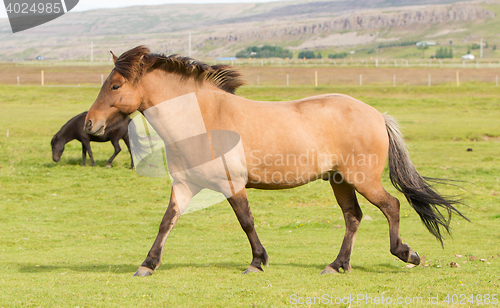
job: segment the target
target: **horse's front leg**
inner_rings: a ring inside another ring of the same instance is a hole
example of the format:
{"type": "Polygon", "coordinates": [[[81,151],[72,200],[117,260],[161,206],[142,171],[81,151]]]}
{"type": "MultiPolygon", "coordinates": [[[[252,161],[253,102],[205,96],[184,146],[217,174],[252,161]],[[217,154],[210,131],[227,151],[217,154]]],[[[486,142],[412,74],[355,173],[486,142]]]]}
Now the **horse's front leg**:
{"type": "Polygon", "coordinates": [[[200,189],[189,187],[185,185],[172,186],[170,201],[168,207],[160,224],[159,231],[155,240],[145,260],[134,275],[135,276],[147,276],[152,275],[155,269],[159,267],[166,239],[182,213],[186,208],[192,198],[200,189]]]}
{"type": "Polygon", "coordinates": [[[82,142],[82,166],[86,166],[86,153],[87,153],[85,145],[82,142]]]}
{"type": "Polygon", "coordinates": [[[83,147],[84,146],[87,150],[88,154],[90,158],[91,164],[91,166],[96,166],[93,156],[93,155],[90,144],[90,140],[82,140],[83,147]]]}
{"type": "Polygon", "coordinates": [[[258,238],[254,225],[254,218],[250,210],[249,203],[247,198],[246,189],[242,189],[241,191],[228,199],[235,213],[242,228],[246,234],[251,245],[253,258],[249,268],[243,273],[259,272],[263,271],[261,264],[268,265],[269,258],[265,249],[258,238]]]}

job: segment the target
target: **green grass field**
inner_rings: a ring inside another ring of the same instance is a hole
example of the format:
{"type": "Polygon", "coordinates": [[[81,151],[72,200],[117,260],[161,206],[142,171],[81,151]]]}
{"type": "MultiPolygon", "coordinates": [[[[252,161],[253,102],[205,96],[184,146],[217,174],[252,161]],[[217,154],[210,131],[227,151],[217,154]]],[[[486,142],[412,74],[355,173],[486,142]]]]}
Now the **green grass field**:
{"type": "Polygon", "coordinates": [[[500,194],[500,92],[495,86],[480,84],[467,84],[463,86],[411,87],[243,87],[237,94],[256,100],[289,100],[322,93],[337,92],[349,94],[397,118],[403,127],[413,161],[423,175],[461,181],[462,189],[452,186],[439,186],[440,191],[448,195],[460,194],[466,204],[458,207],[472,222],[454,217],[452,235],[446,238],[444,250],[427,231],[403,197],[390,184],[387,173],[383,179],[385,188],[401,200],[401,237],[425,259],[421,267],[408,268],[389,252],[388,224],[380,211],[364,199],[359,198],[365,217],[361,225],[351,260],[352,273],[320,276],[320,271],[337,255],[345,230],[342,215],[328,184],[321,181],[296,189],[283,191],[248,191],[258,233],[270,256],[270,266],[261,274],[241,275],[251,261],[251,252],[247,239],[230,207],[226,202],[183,216],[168,238],[161,267],[151,277],[141,278],[132,276],[145,257],[152,244],[169,198],[169,186],[165,178],[143,178],[129,168],[129,157],[125,150],[118,156],[110,170],[104,167],[113,150],[111,144],[92,144],[97,167],[81,167],[81,145],[75,141],[68,144],[59,164],[51,161],[50,139],[69,118],[89,108],[97,95],[99,88],[64,88],[0,86],[0,265],[0,307],[279,307],[307,301],[308,297],[332,298],[334,307],[376,307],[363,301],[336,305],[334,299],[360,295],[392,299],[395,307],[398,298],[405,300],[422,297],[422,305],[415,302],[406,306],[434,307],[427,298],[439,296],[439,307],[491,306],[492,294],[500,293],[500,206],[498,202],[500,194]],[[490,304],[477,304],[478,294],[486,298],[489,293],[490,304]],[[450,262],[457,262],[461,267],[450,267],[450,262]],[[469,261],[470,256],[477,256],[477,261],[469,261]]]}

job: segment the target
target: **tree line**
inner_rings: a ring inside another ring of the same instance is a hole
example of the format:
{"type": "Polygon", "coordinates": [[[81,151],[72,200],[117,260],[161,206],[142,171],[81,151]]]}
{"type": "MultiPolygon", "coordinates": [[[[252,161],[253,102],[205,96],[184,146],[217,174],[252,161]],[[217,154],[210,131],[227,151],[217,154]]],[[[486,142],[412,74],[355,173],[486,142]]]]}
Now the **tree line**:
{"type": "Polygon", "coordinates": [[[293,53],[289,50],[279,46],[274,46],[266,45],[261,47],[256,46],[248,47],[242,50],[236,54],[236,58],[284,58],[282,59],[289,58],[293,58],[293,53]]]}

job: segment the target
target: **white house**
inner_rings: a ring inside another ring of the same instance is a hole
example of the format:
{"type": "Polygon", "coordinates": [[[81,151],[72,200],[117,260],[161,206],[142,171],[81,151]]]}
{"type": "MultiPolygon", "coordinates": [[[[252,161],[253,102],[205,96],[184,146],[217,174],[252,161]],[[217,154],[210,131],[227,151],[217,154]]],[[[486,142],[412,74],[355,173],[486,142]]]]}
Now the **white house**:
{"type": "Polygon", "coordinates": [[[433,46],[437,45],[437,43],[433,41],[420,41],[416,43],[417,48],[418,47],[423,46],[433,46]]]}

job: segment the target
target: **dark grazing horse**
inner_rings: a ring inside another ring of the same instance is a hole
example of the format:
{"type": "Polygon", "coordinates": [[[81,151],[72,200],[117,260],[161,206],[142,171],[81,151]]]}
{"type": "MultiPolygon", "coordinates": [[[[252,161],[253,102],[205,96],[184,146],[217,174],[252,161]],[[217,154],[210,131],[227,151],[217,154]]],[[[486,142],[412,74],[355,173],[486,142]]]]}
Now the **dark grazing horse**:
{"type": "MultiPolygon", "coordinates": [[[[119,143],[119,139],[123,139],[128,148],[130,155],[130,147],[128,131],[128,125],[131,120],[129,117],[124,118],[113,124],[111,128],[102,136],[96,136],[87,134],[84,130],[84,124],[87,112],[83,112],[69,120],[54,136],[51,141],[52,151],[52,157],[55,162],[59,162],[65,147],[65,144],[75,139],[82,143],[82,165],[86,166],[86,153],[88,152],[92,166],[96,166],[93,157],[90,145],[90,141],[101,142],[106,142],[111,141],[114,147],[115,151],[108,161],[107,164],[107,168],[111,168],[111,163],[121,150],[119,143]]],[[[133,167],[133,161],[131,155],[131,170],[133,167]]]]}

